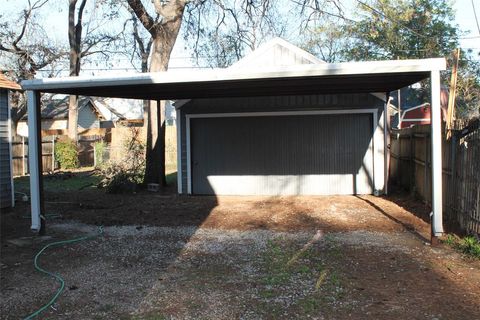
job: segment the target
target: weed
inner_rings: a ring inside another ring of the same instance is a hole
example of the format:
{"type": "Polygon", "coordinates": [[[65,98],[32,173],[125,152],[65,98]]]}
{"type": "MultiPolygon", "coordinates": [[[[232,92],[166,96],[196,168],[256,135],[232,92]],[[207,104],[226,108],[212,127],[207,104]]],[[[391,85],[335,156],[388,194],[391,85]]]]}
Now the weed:
{"type": "Polygon", "coordinates": [[[476,237],[472,236],[467,236],[462,239],[454,235],[450,234],[445,237],[444,241],[442,242],[452,247],[468,256],[476,259],[480,259],[480,242],[476,237]]]}
{"type": "Polygon", "coordinates": [[[446,238],[442,241],[446,244],[450,246],[454,246],[457,240],[454,235],[448,234],[446,238]]]}
{"type": "Polygon", "coordinates": [[[276,269],[278,270],[273,270],[273,273],[266,276],[264,281],[266,285],[273,286],[285,284],[290,278],[291,274],[285,270],[280,270],[276,269]]]}
{"type": "Polygon", "coordinates": [[[471,236],[466,236],[460,243],[460,250],[467,255],[475,258],[480,259],[480,243],[475,237],[471,236]]]}
{"type": "Polygon", "coordinates": [[[302,311],[308,314],[314,313],[314,312],[318,310],[320,305],[319,300],[315,297],[307,297],[303,299],[301,299],[298,303],[298,305],[302,311]]]}
{"type": "Polygon", "coordinates": [[[276,293],[272,290],[263,290],[259,292],[259,296],[263,298],[268,299],[272,298],[276,296],[276,293]]]}
{"type": "Polygon", "coordinates": [[[309,274],[311,271],[310,267],[307,265],[301,265],[299,266],[297,271],[302,274],[309,274]]]}

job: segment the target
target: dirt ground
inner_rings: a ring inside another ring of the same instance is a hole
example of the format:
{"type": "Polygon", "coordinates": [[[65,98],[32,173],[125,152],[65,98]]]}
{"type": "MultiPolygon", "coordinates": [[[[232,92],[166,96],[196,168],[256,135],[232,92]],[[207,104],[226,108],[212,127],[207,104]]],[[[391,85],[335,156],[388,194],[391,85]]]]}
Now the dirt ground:
{"type": "Polygon", "coordinates": [[[323,197],[190,197],[142,192],[132,195],[108,195],[97,189],[88,188],[77,192],[48,191],[46,195],[46,213],[59,215],[47,222],[47,237],[35,239],[29,231],[28,205],[20,203],[15,210],[1,215],[1,264],[0,307],[2,319],[16,319],[26,316],[48,301],[58,287],[55,281],[35,271],[32,262],[34,254],[48,242],[96,233],[100,225],[105,226],[103,235],[91,240],[49,250],[40,260],[45,269],[62,275],[66,283],[65,290],[54,306],[38,317],[47,319],[276,319],[280,318],[345,319],[480,319],[480,263],[462,256],[446,246],[432,247],[428,245],[429,225],[417,217],[427,217],[428,207],[404,197],[379,198],[371,196],[323,197]]]}

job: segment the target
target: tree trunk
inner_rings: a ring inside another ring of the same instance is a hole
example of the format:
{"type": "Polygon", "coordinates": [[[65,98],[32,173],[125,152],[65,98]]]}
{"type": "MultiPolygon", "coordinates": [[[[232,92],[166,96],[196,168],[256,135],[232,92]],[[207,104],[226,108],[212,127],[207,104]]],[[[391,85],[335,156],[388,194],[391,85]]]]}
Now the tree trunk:
{"type": "MultiPolygon", "coordinates": [[[[153,40],[151,53],[150,72],[167,71],[171,53],[176,41],[182,22],[184,10],[187,1],[181,0],[162,1],[158,0],[153,1],[155,8],[157,14],[164,17],[160,22],[156,22],[148,13],[140,0],[128,0],[129,5],[139,20],[151,35],[153,40]]],[[[165,102],[150,102],[147,120],[147,136],[146,165],[144,183],[158,183],[162,186],[166,186],[165,171],[165,102]]],[[[142,60],[142,68],[145,66],[142,60]]]]}
{"type": "Polygon", "coordinates": [[[68,119],[68,137],[72,140],[76,142],[78,141],[78,129],[77,131],[78,123],[78,96],[74,95],[70,95],[69,98],[68,119]]]}
{"type": "MultiPolygon", "coordinates": [[[[146,158],[145,183],[158,183],[162,186],[166,186],[165,167],[165,100],[160,103],[152,101],[148,113],[147,141],[146,158]]],[[[150,65],[150,72],[167,71],[168,65],[170,59],[170,55],[173,49],[181,23],[181,18],[160,27],[152,45],[152,51],[150,65]]]]}
{"type": "Polygon", "coordinates": [[[151,101],[148,109],[147,126],[147,139],[146,160],[145,179],[145,183],[159,183],[162,187],[166,186],[165,171],[165,101],[151,101]]]}
{"type": "MultiPolygon", "coordinates": [[[[75,21],[75,12],[78,0],[70,0],[69,3],[68,28],[68,33],[70,50],[69,55],[69,66],[70,76],[78,76],[80,72],[81,49],[82,27],[82,22],[83,12],[87,0],[81,0],[77,15],[77,21],[75,21]]],[[[70,96],[69,101],[68,124],[68,134],[69,138],[78,143],[78,96],[70,96]]]]}
{"type": "MultiPolygon", "coordinates": [[[[144,73],[148,72],[148,61],[150,50],[150,48],[147,48],[147,50],[141,54],[141,72],[144,73]]],[[[143,103],[143,121],[144,119],[143,126],[144,128],[148,128],[148,113],[150,102],[149,100],[144,100],[143,103]]]]}
{"type": "MultiPolygon", "coordinates": [[[[78,141],[78,96],[70,95],[69,99],[68,118],[68,137],[77,143],[78,141]]],[[[80,69],[80,60],[79,45],[75,44],[70,49],[70,71],[69,76],[78,76],[80,69]]]]}

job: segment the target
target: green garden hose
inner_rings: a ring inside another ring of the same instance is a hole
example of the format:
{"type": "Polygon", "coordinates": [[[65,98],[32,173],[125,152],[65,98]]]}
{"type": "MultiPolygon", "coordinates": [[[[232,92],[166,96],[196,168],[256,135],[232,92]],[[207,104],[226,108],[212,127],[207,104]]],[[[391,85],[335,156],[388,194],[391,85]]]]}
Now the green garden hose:
{"type": "Polygon", "coordinates": [[[63,291],[65,286],[64,280],[61,276],[46,270],[39,266],[38,261],[41,254],[47,249],[51,247],[55,247],[79,242],[95,238],[103,234],[103,228],[101,225],[97,234],[88,236],[85,236],[73,239],[54,242],[46,245],[35,255],[34,262],[34,266],[36,270],[47,275],[52,277],[56,279],[56,281],[60,283],[60,287],[55,294],[48,303],[44,305],[36,311],[24,318],[26,320],[32,319],[37,316],[51,306],[58,298],[63,291]]]}

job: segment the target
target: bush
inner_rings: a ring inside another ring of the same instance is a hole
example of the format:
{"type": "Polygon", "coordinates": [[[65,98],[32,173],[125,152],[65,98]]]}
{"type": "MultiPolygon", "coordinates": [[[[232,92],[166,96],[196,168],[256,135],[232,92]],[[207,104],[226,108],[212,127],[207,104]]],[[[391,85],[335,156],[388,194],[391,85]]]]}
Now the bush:
{"type": "Polygon", "coordinates": [[[100,182],[99,187],[105,188],[107,193],[128,193],[135,192],[138,185],[142,183],[144,178],[145,164],[145,145],[139,141],[138,137],[139,131],[132,131],[132,135],[125,145],[125,157],[120,161],[106,164],[102,169],[103,180],[100,182]]]}
{"type": "Polygon", "coordinates": [[[71,140],[67,139],[66,140],[60,141],[55,144],[55,149],[54,151],[55,159],[59,164],[61,169],[71,169],[79,167],[79,161],[77,147],[75,143],[71,140]]]}
{"type": "Polygon", "coordinates": [[[97,168],[101,168],[104,164],[104,154],[107,146],[105,142],[101,141],[97,141],[94,145],[95,155],[95,165],[97,168]]]}

